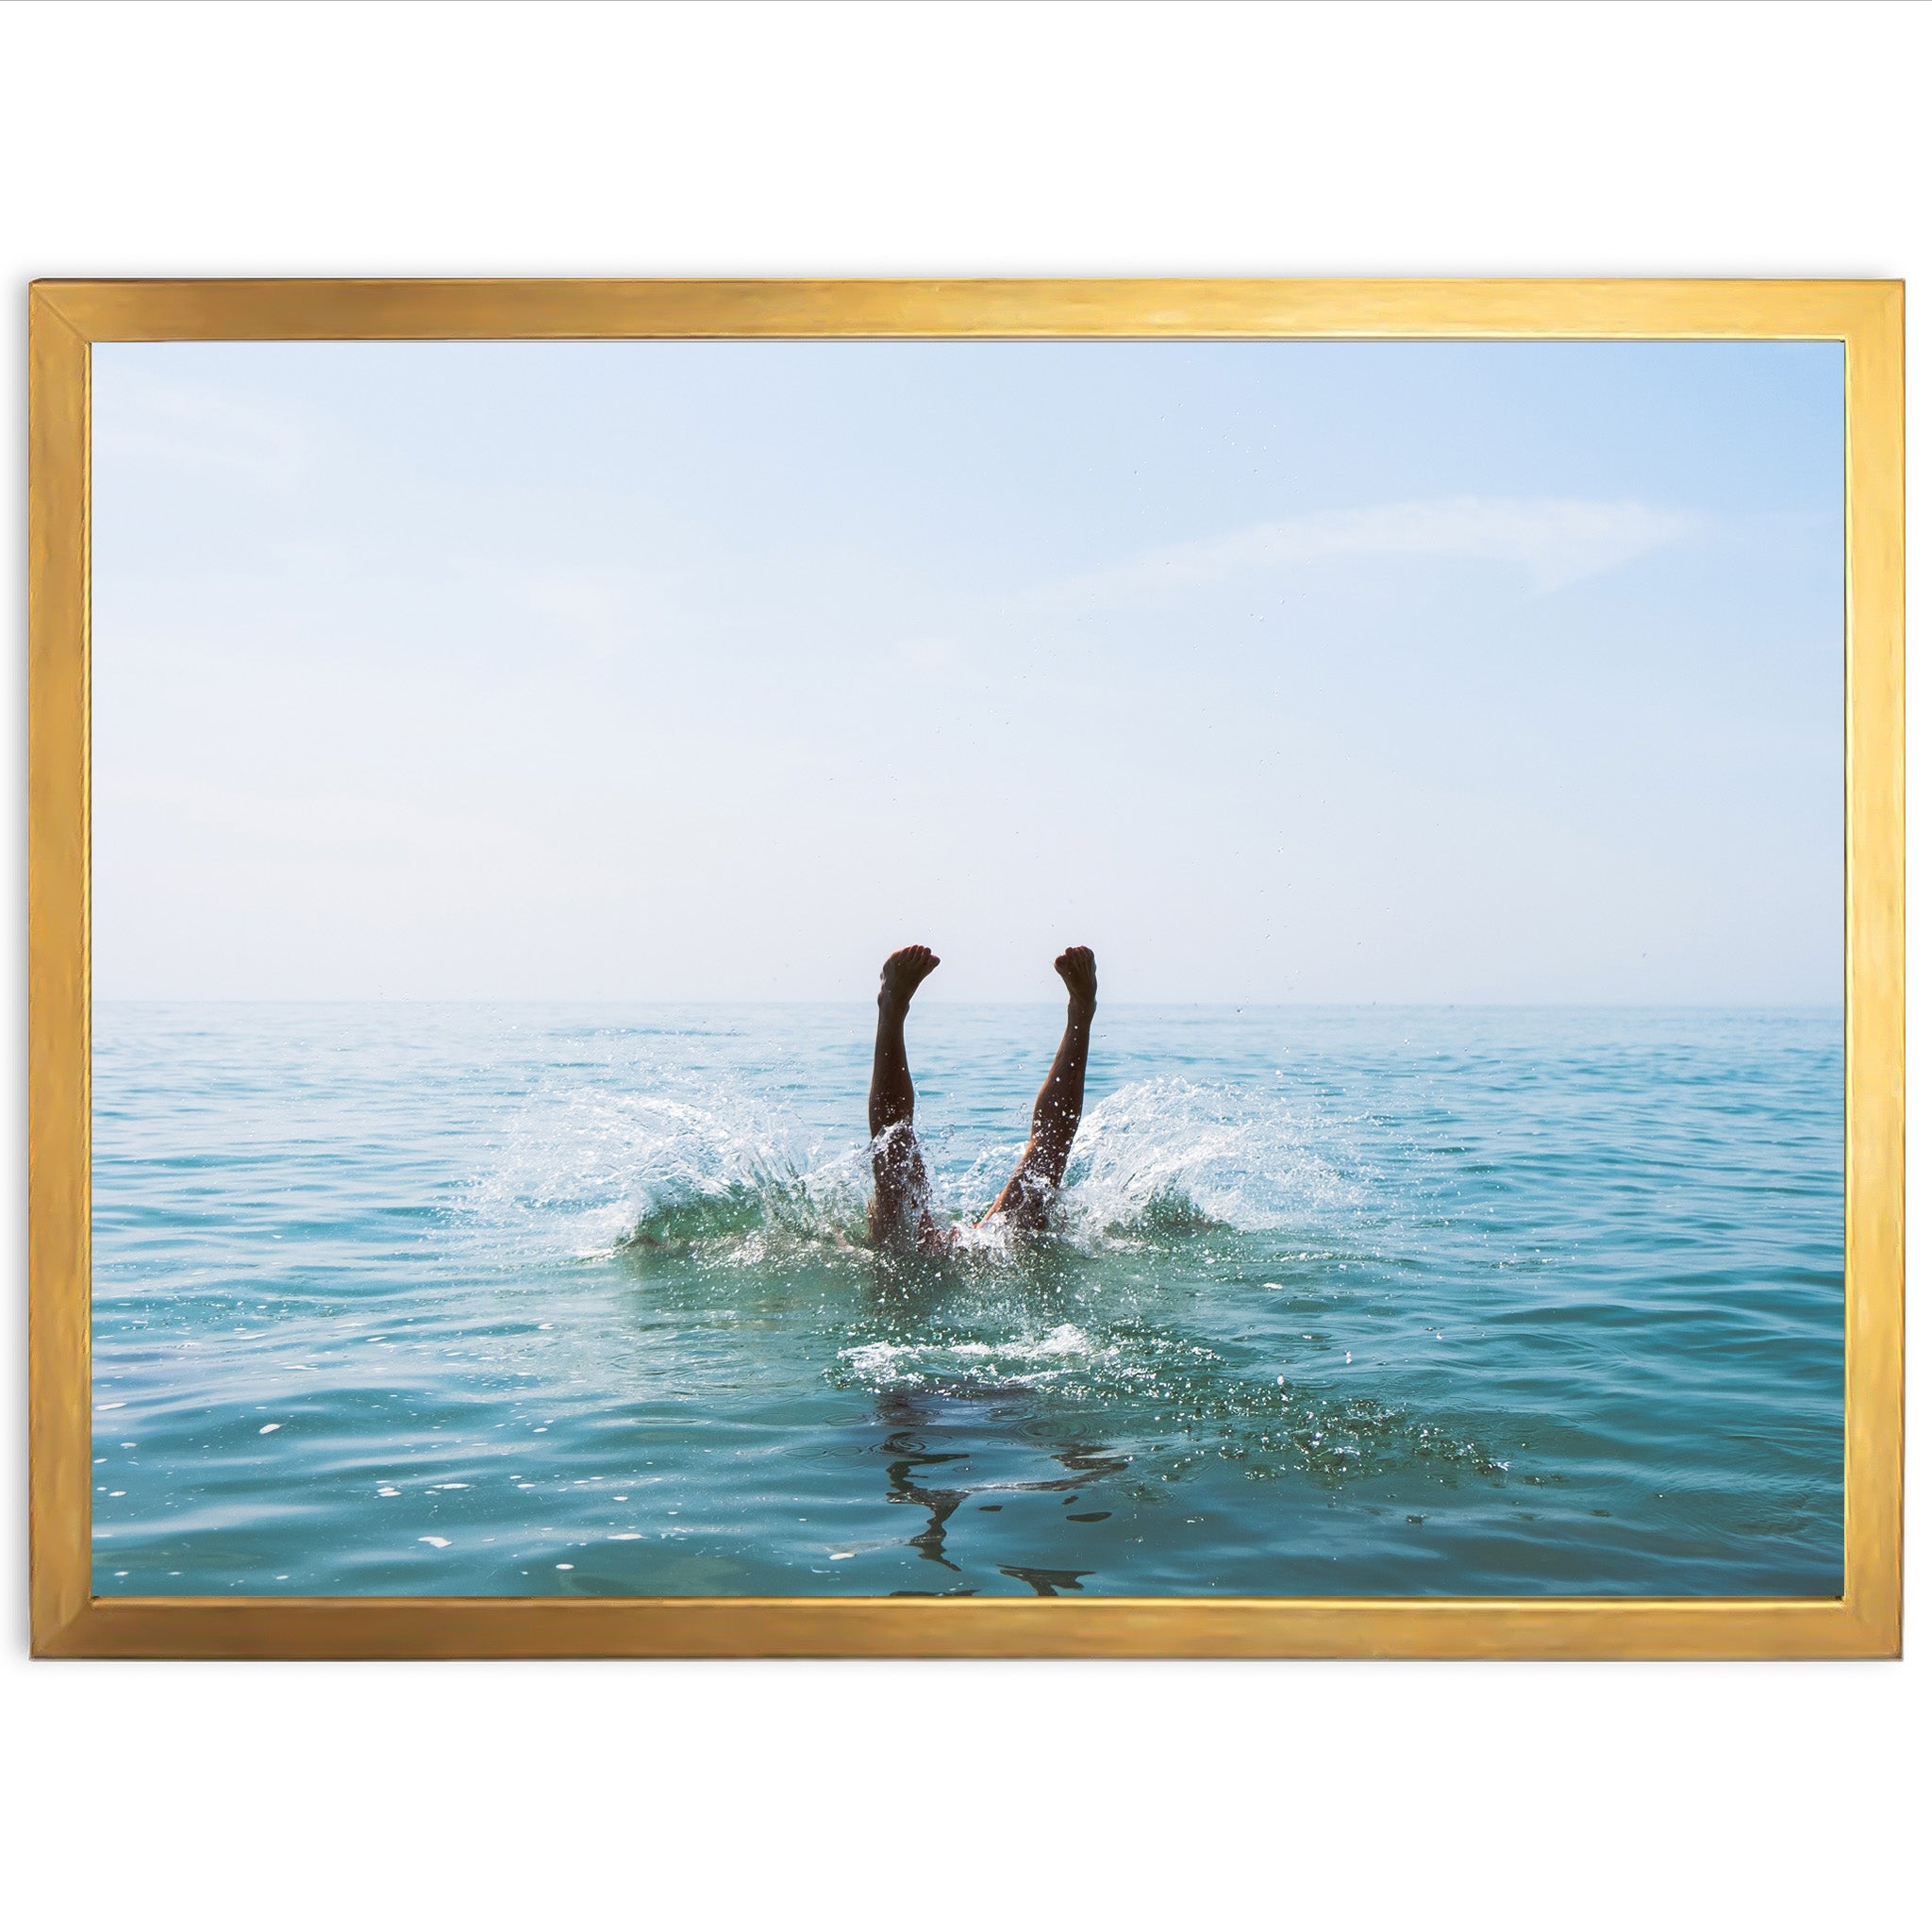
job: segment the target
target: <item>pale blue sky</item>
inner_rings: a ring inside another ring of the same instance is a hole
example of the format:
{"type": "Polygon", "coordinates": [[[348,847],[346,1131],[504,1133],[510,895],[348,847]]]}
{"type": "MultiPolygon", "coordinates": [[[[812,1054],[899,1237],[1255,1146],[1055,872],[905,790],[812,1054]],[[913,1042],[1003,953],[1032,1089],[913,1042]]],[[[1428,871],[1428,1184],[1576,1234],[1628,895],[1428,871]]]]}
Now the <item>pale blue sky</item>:
{"type": "Polygon", "coordinates": [[[1108,997],[1159,1000],[1811,1002],[1840,997],[1842,372],[1836,344],[637,343],[100,345],[95,351],[95,986],[100,997],[861,998],[888,946],[921,938],[944,958],[934,996],[1041,999],[1059,945],[1093,943],[1108,997]]]}

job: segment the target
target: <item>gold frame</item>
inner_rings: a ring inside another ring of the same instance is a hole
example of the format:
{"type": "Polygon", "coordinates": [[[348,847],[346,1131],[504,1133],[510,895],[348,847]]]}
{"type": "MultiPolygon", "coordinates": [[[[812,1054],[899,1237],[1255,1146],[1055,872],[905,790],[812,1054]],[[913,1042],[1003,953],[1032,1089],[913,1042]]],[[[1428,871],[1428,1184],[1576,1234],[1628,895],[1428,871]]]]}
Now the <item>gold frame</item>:
{"type": "Polygon", "coordinates": [[[29,1307],[31,1631],[36,1655],[75,1657],[1030,1656],[1710,1657],[1890,1657],[1900,1652],[1904,1379],[1904,290],[1899,282],[1291,280],[781,281],[40,281],[29,289],[29,1307]],[[1843,1596],[1830,1599],[914,1599],[97,1598],[91,1595],[90,375],[93,341],[194,340],[619,339],[691,337],[1543,339],[1815,339],[1843,342],[1846,395],[1845,906],[1846,1306],[1843,1596]]]}

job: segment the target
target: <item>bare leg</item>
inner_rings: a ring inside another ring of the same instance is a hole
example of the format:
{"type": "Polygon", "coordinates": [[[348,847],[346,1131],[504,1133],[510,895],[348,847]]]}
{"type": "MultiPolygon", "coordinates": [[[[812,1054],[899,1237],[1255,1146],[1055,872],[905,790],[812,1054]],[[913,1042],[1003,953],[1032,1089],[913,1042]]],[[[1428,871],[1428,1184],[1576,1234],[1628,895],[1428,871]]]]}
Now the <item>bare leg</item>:
{"type": "Polygon", "coordinates": [[[1068,947],[1054,963],[1069,991],[1067,1023],[1057,1056],[1034,1106],[1031,1139],[1015,1171],[986,1218],[1005,1216],[1015,1228],[1036,1231],[1045,1226],[1054,1194],[1060,1185],[1084,1106],[1084,1083],[1091,1024],[1097,998],[1097,976],[1093,954],[1085,946],[1068,947]]]}
{"type": "Polygon", "coordinates": [[[927,1208],[927,1181],[913,1124],[914,1094],[903,1028],[913,992],[940,962],[928,947],[914,944],[893,953],[882,966],[874,1066],[868,1104],[874,1190],[868,1210],[868,1230],[874,1246],[928,1248],[938,1238],[927,1208]]]}

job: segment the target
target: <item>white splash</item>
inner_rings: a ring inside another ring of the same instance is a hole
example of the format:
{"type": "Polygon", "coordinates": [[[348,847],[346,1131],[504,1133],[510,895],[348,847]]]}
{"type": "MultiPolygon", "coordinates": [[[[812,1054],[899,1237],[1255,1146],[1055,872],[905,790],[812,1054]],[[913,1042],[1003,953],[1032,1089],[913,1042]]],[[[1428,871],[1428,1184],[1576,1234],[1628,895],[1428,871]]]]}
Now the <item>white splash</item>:
{"type": "Polygon", "coordinates": [[[538,1095],[517,1122],[498,1164],[474,1181],[462,1204],[462,1218],[482,1243],[512,1258],[592,1257],[635,1239],[644,1245],[725,1235],[745,1239],[774,1231],[807,1239],[828,1239],[861,1223],[869,1176],[864,1146],[854,1143],[820,1161],[778,1111],[755,1097],[675,1070],[641,1071],[639,1091],[596,1086],[538,1095]]]}
{"type": "Polygon", "coordinates": [[[1353,1203],[1355,1190],[1312,1148],[1313,1125],[1284,1101],[1245,1090],[1202,1087],[1170,1076],[1123,1086],[1088,1110],[1073,1148],[1061,1209],[1069,1232],[1085,1239],[1127,1230],[1183,1232],[1204,1221],[1248,1233],[1291,1225],[1353,1203]]]}
{"type": "Polygon", "coordinates": [[[882,1341],[841,1349],[840,1357],[853,1377],[875,1389],[918,1386],[935,1382],[997,1386],[1029,1386],[1058,1378],[1077,1364],[1113,1353],[1109,1347],[1096,1348],[1088,1334],[1074,1324],[1063,1324],[1042,1336],[993,1341],[971,1341],[895,1343],[882,1341]]]}

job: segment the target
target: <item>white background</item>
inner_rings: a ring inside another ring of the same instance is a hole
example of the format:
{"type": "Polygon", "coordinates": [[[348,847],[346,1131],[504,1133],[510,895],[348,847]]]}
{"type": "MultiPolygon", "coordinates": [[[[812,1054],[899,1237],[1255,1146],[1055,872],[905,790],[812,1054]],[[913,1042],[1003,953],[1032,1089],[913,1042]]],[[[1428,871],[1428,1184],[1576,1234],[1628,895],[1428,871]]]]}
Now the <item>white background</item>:
{"type": "MultiPolygon", "coordinates": [[[[10,8],[0,18],[0,191],[8,526],[24,533],[25,282],[34,275],[1076,273],[1867,275],[1932,279],[1925,192],[1927,14],[1916,8],[10,8]]],[[[557,1918],[685,1924],[1303,1923],[1435,1926],[1788,1925],[1889,1921],[1922,1907],[1927,1663],[1791,1666],[144,1665],[25,1662],[23,1106],[8,1110],[10,1304],[0,1480],[11,1591],[0,1690],[8,1906],[33,1924],[497,1925],[557,1918]]],[[[17,907],[24,904],[22,722],[3,735],[17,907]]],[[[24,950],[8,952],[10,1091],[24,1091],[24,950]]],[[[24,663],[24,541],[0,549],[16,666],[24,663]]]]}

